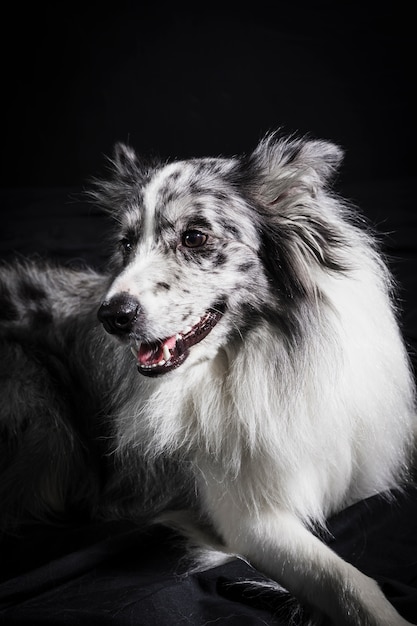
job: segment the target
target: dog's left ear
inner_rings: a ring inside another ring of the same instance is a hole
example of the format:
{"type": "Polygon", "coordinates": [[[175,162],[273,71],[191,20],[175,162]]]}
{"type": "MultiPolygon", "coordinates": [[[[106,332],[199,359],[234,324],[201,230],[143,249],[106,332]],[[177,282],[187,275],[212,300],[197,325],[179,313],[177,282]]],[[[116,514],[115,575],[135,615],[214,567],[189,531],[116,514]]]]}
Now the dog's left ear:
{"type": "Polygon", "coordinates": [[[343,158],[343,152],[339,147],[332,143],[320,140],[292,139],[280,139],[274,134],[270,134],[263,139],[249,158],[250,166],[256,177],[255,189],[261,202],[271,204],[285,194],[295,194],[303,192],[314,196],[320,188],[325,187],[333,177],[343,158]]]}
{"type": "Polygon", "coordinates": [[[327,271],[342,271],[346,268],[345,257],[345,234],[340,217],[340,204],[326,188],[341,161],[343,154],[340,148],[326,141],[297,139],[281,140],[271,134],[262,141],[246,162],[248,186],[247,190],[257,210],[262,241],[262,254],[265,266],[271,277],[291,299],[299,295],[308,295],[314,297],[317,291],[315,270],[318,266],[327,271]]]}

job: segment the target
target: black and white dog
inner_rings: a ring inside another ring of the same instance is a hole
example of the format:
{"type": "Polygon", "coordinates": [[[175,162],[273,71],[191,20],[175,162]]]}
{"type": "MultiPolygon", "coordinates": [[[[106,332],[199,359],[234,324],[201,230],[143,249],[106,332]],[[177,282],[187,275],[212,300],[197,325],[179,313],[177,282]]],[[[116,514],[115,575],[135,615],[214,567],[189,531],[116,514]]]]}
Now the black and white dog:
{"type": "Polygon", "coordinates": [[[316,535],[329,515],[363,498],[399,487],[408,477],[417,425],[413,381],[391,298],[392,282],[372,237],[349,206],[329,190],[328,183],[343,157],[339,148],[327,142],[268,135],[251,154],[237,158],[206,158],[166,163],[142,162],[129,147],[117,145],[108,180],[95,186],[94,199],[116,219],[114,253],[108,275],[25,263],[1,268],[1,305],[2,376],[1,423],[4,435],[0,492],[4,525],[23,514],[39,515],[91,500],[100,490],[89,467],[109,452],[116,452],[116,468],[138,499],[149,488],[160,512],[158,461],[169,458],[190,471],[197,487],[199,511],[220,537],[224,551],[242,555],[306,604],[340,625],[398,626],[407,624],[383,596],[376,583],[334,554],[316,535]]]}

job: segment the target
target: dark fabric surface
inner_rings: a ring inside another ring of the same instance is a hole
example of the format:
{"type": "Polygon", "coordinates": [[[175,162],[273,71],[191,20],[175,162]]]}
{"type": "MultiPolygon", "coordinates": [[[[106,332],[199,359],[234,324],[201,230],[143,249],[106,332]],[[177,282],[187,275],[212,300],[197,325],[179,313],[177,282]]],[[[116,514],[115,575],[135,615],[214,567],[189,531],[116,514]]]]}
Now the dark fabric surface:
{"type": "MultiPolygon", "coordinates": [[[[175,624],[203,625],[208,623],[242,625],[249,624],[288,625],[286,609],[287,599],[270,592],[261,593],[252,589],[248,580],[259,580],[263,577],[243,561],[236,560],[199,574],[185,575],[181,566],[182,544],[172,532],[158,526],[144,531],[127,522],[114,523],[57,529],[39,526],[28,528],[18,536],[3,538],[1,542],[0,624],[106,624],[145,626],[171,626],[175,624]]],[[[417,493],[411,489],[393,504],[376,497],[353,506],[329,521],[330,544],[334,550],[375,578],[391,601],[406,618],[416,621],[417,614],[417,493]]]]}
{"type": "MultiPolygon", "coordinates": [[[[260,593],[241,581],[262,576],[247,564],[237,560],[203,573],[186,576],[181,575],[183,548],[171,532],[158,527],[144,531],[127,521],[56,528],[38,525],[24,529],[18,536],[4,536],[0,542],[0,624],[105,624],[145,626],[223,624],[241,626],[247,624],[288,625],[285,610],[286,600],[271,593],[260,593]]],[[[411,621],[417,621],[417,493],[411,488],[392,503],[376,497],[351,507],[330,520],[328,541],[335,551],[378,580],[394,605],[411,621]]],[[[110,226],[104,217],[74,189],[25,189],[0,191],[1,211],[4,216],[0,246],[0,258],[10,259],[17,254],[48,256],[70,265],[91,264],[101,268],[107,256],[106,236],[110,226]]],[[[413,360],[417,344],[417,219],[415,213],[412,181],[399,179],[363,183],[359,186],[352,185],[341,191],[360,205],[384,235],[383,246],[401,286],[402,322],[413,360]]]]}

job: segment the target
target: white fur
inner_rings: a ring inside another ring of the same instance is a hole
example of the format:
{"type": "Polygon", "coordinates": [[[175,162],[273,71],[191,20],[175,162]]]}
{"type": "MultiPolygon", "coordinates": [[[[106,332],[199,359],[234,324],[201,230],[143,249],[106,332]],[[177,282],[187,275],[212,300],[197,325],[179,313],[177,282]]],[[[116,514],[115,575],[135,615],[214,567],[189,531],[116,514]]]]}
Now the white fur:
{"type": "MultiPolygon", "coordinates": [[[[229,184],[228,174],[240,162],[236,159],[208,161],[201,181],[208,187],[196,194],[189,185],[199,160],[163,166],[143,184],[143,208],[133,208],[129,196],[129,224],[141,213],[145,233],[125,267],[119,270],[105,300],[125,291],[139,301],[146,315],[140,333],[148,341],[173,335],[205,311],[220,293],[228,292],[228,304],[224,316],[204,341],[191,348],[189,358],[177,369],[153,380],[138,376],[138,387],[122,397],[118,424],[118,443],[121,454],[126,447],[145,446],[149,455],[178,453],[193,464],[202,509],[231,553],[239,553],[303,601],[317,607],[338,625],[399,626],[407,624],[383,596],[376,583],[342,560],[311,532],[311,527],[324,524],[326,517],[358,500],[398,487],[406,474],[416,425],[413,384],[406,354],[390,299],[390,279],[369,235],[350,222],[350,210],[326,189],[326,182],[340,158],[340,151],[326,142],[281,142],[269,137],[253,153],[251,167],[256,169],[255,180],[241,193],[229,184]],[[156,233],[158,195],[174,171],[179,175],[171,182],[176,195],[161,207],[173,230],[181,233],[192,219],[195,203],[201,203],[211,224],[210,237],[227,258],[220,271],[205,262],[184,261],[180,244],[169,248],[156,233]],[[293,296],[286,299],[272,289],[260,233],[266,221],[265,232],[288,233],[292,271],[300,281],[304,295],[293,305],[299,331],[293,336],[280,325],[279,315],[293,296]],[[242,302],[253,307],[255,323],[248,327],[239,326],[242,302]],[[242,230],[239,238],[222,231],[217,218],[220,213],[242,230]],[[343,238],[340,248],[326,237],[325,228],[315,226],[319,219],[343,238]],[[224,191],[229,199],[216,212],[210,190],[224,191]],[[329,249],[346,269],[332,270],[325,259],[329,249]],[[245,274],[239,268],[244,260],[250,260],[253,268],[245,274]],[[172,286],[166,293],[155,286],[163,280],[172,286]],[[277,317],[261,314],[266,306],[277,312],[277,317]]],[[[127,150],[125,156],[134,172],[136,158],[127,150]]],[[[109,204],[110,186],[101,195],[109,204]]]]}

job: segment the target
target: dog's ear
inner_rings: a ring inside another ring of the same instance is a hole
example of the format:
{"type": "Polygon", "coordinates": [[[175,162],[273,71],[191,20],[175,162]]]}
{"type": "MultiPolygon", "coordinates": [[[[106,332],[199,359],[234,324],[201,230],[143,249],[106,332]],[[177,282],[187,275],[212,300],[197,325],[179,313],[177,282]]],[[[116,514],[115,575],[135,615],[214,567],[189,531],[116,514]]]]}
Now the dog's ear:
{"type": "Polygon", "coordinates": [[[114,172],[120,180],[127,181],[140,177],[141,169],[138,158],[133,148],[130,147],[123,143],[117,142],[114,147],[113,157],[111,160],[114,172]]]}
{"type": "Polygon", "coordinates": [[[117,215],[129,200],[135,197],[137,198],[140,186],[144,183],[156,165],[156,163],[147,162],[139,158],[133,149],[123,143],[117,143],[114,148],[112,157],[108,159],[108,174],[104,179],[92,179],[92,188],[87,192],[89,196],[105,210],[112,214],[117,215]]]}
{"type": "Polygon", "coordinates": [[[295,194],[302,191],[314,196],[320,188],[326,186],[333,177],[343,158],[343,151],[334,144],[326,141],[299,139],[280,139],[275,133],[266,136],[259,144],[248,160],[257,178],[257,191],[262,202],[272,203],[278,201],[282,194],[295,194]]]}
{"type": "Polygon", "coordinates": [[[340,215],[342,203],[326,188],[341,161],[343,154],[341,149],[332,143],[316,140],[292,139],[279,140],[276,135],[268,135],[258,146],[246,162],[249,169],[249,192],[254,200],[260,222],[265,267],[292,299],[298,294],[317,295],[317,287],[315,281],[317,266],[333,271],[343,271],[347,268],[344,262],[345,233],[340,215]]]}

